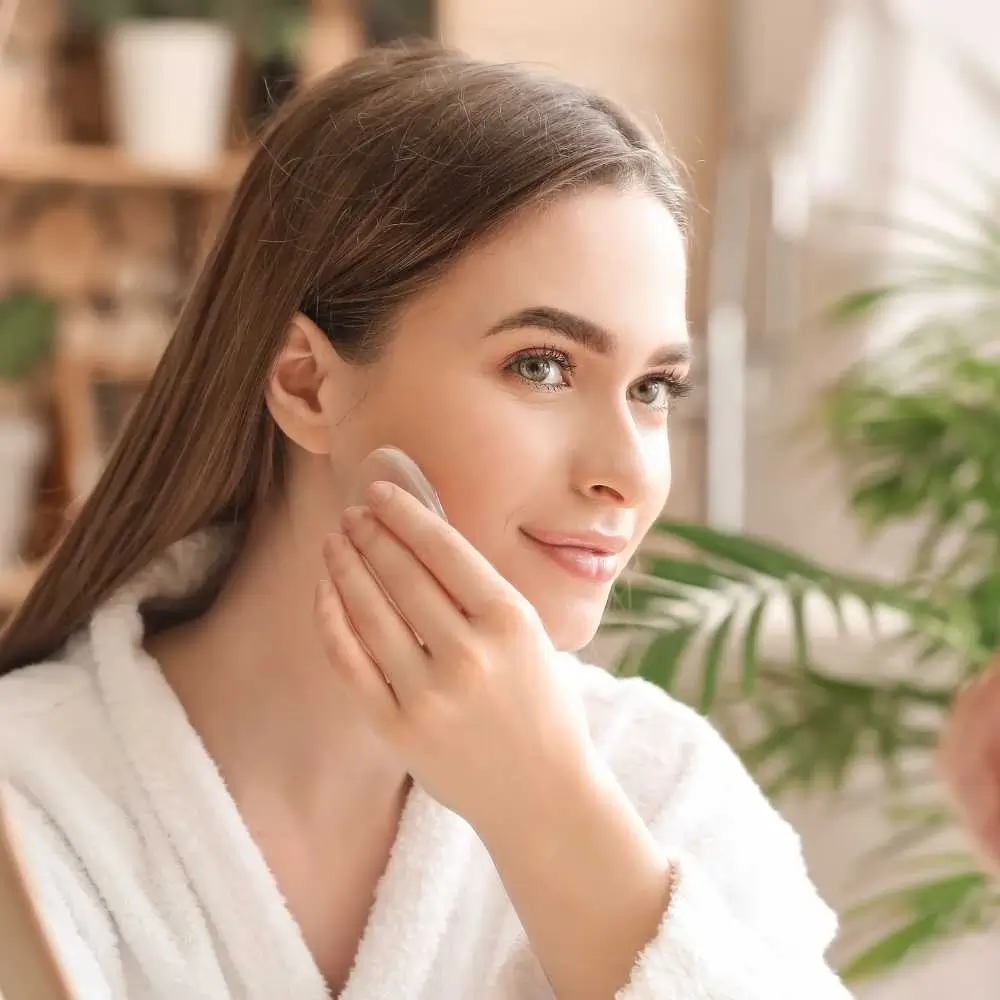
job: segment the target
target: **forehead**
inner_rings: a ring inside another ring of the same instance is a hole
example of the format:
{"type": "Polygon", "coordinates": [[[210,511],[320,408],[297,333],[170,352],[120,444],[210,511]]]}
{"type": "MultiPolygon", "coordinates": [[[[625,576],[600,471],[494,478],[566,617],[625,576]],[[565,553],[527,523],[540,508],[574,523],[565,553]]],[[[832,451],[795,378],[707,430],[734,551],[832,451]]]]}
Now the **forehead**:
{"type": "Polygon", "coordinates": [[[647,192],[597,189],[562,196],[542,207],[522,212],[484,243],[467,252],[425,296],[419,311],[427,319],[450,328],[458,321],[470,333],[481,333],[502,317],[529,306],[551,306],[582,316],[642,350],[656,343],[677,343],[686,339],[686,255],[683,234],[665,205],[647,192]]]}

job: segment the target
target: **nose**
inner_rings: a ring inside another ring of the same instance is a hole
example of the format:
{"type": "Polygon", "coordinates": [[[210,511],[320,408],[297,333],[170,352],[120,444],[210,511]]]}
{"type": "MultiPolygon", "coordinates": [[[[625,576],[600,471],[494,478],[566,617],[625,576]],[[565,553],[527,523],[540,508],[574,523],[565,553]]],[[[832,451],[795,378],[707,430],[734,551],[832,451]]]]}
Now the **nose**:
{"type": "Polygon", "coordinates": [[[591,426],[579,448],[577,489],[589,498],[620,506],[632,508],[646,506],[655,494],[661,494],[658,501],[665,503],[670,483],[670,457],[666,434],[661,430],[656,431],[638,426],[631,412],[626,408],[624,412],[604,413],[602,420],[591,426]]]}

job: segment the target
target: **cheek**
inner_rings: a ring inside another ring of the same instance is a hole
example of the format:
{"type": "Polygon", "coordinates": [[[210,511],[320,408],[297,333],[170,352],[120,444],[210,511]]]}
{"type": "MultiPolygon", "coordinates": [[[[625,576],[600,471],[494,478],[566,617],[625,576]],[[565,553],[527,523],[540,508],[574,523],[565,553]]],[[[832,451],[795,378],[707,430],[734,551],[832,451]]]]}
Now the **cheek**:
{"type": "Polygon", "coordinates": [[[450,518],[457,528],[490,558],[492,545],[509,530],[509,524],[537,492],[539,477],[552,467],[540,435],[530,436],[495,411],[491,414],[467,414],[465,418],[440,429],[427,451],[428,468],[433,470],[435,483],[450,518]]]}
{"type": "Polygon", "coordinates": [[[488,557],[509,524],[537,488],[538,477],[551,467],[550,445],[522,407],[507,405],[508,397],[501,392],[485,401],[482,385],[463,394],[452,382],[447,393],[439,393],[435,399],[428,393],[404,415],[398,412],[382,436],[390,438],[417,461],[440,496],[450,521],[488,557]]]}
{"type": "Polygon", "coordinates": [[[647,498],[638,513],[637,524],[643,535],[661,515],[671,492],[672,478],[672,467],[669,435],[661,433],[650,438],[644,454],[647,488],[647,498]]]}
{"type": "Polygon", "coordinates": [[[658,488],[656,492],[659,498],[659,506],[661,510],[670,495],[673,474],[672,457],[669,434],[664,440],[659,467],[659,475],[658,488]]]}

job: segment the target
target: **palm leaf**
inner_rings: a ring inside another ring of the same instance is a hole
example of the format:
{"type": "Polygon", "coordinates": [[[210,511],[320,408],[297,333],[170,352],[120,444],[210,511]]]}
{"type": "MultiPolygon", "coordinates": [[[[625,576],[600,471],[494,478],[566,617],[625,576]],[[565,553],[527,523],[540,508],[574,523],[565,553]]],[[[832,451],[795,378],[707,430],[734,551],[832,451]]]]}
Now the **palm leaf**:
{"type": "Polygon", "coordinates": [[[665,520],[656,524],[655,533],[685,544],[692,556],[652,555],[640,559],[639,570],[622,578],[604,627],[635,633],[623,657],[633,664],[638,654],[633,646],[655,644],[642,659],[644,676],[670,679],[672,688],[684,673],[677,664],[663,665],[659,659],[665,655],[690,665],[696,646],[702,644],[700,709],[711,712],[728,662],[737,661],[744,689],[750,690],[766,656],[763,647],[767,622],[789,618],[794,642],[792,659],[801,669],[813,662],[810,616],[826,610],[844,633],[849,611],[861,612],[874,636],[878,634],[880,620],[894,612],[898,622],[905,622],[906,638],[935,641],[939,649],[969,657],[985,658],[968,615],[959,605],[917,596],[908,588],[832,571],[779,545],[702,526],[665,520]],[[680,632],[674,644],[656,644],[650,630],[642,625],[656,615],[659,627],[680,632]]]}
{"type": "Polygon", "coordinates": [[[758,674],[756,651],[758,644],[764,616],[768,606],[766,597],[760,596],[754,605],[747,619],[743,634],[741,684],[742,693],[746,696],[750,696],[755,693],[758,674]]]}
{"type": "Polygon", "coordinates": [[[842,791],[852,768],[860,761],[878,761],[889,785],[901,782],[903,762],[915,751],[926,752],[936,743],[936,729],[927,725],[928,716],[937,718],[948,708],[951,690],[919,686],[911,683],[835,678],[813,669],[794,671],[769,667],[762,669],[759,694],[749,704],[761,721],[761,735],[737,742],[737,748],[748,767],[758,776],[768,794],[778,795],[793,788],[812,790],[823,786],[842,791]]]}
{"type": "MultiPolygon", "coordinates": [[[[889,923],[893,928],[853,957],[841,970],[845,980],[856,981],[880,975],[939,946],[943,942],[970,932],[980,931],[991,925],[1000,914],[1000,894],[987,875],[973,866],[935,876],[887,893],[866,902],[852,911],[852,920],[864,917],[889,923]]],[[[925,866],[933,870],[953,866],[954,859],[945,856],[924,859],[925,866]]]]}

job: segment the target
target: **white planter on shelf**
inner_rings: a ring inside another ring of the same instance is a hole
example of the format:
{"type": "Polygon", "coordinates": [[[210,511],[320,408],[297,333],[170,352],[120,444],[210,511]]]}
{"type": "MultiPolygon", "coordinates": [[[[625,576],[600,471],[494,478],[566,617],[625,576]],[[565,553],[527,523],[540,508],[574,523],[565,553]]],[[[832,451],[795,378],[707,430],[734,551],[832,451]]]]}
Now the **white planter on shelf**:
{"type": "Polygon", "coordinates": [[[48,450],[49,438],[45,427],[39,419],[26,415],[0,414],[0,567],[7,567],[17,562],[20,556],[32,515],[39,479],[48,450]]]}
{"type": "Polygon", "coordinates": [[[236,42],[231,32],[223,25],[211,21],[168,19],[123,21],[111,29],[107,40],[107,53],[111,114],[119,143],[133,159],[154,168],[181,171],[196,171],[214,166],[226,147],[236,58],[236,42]]]}

